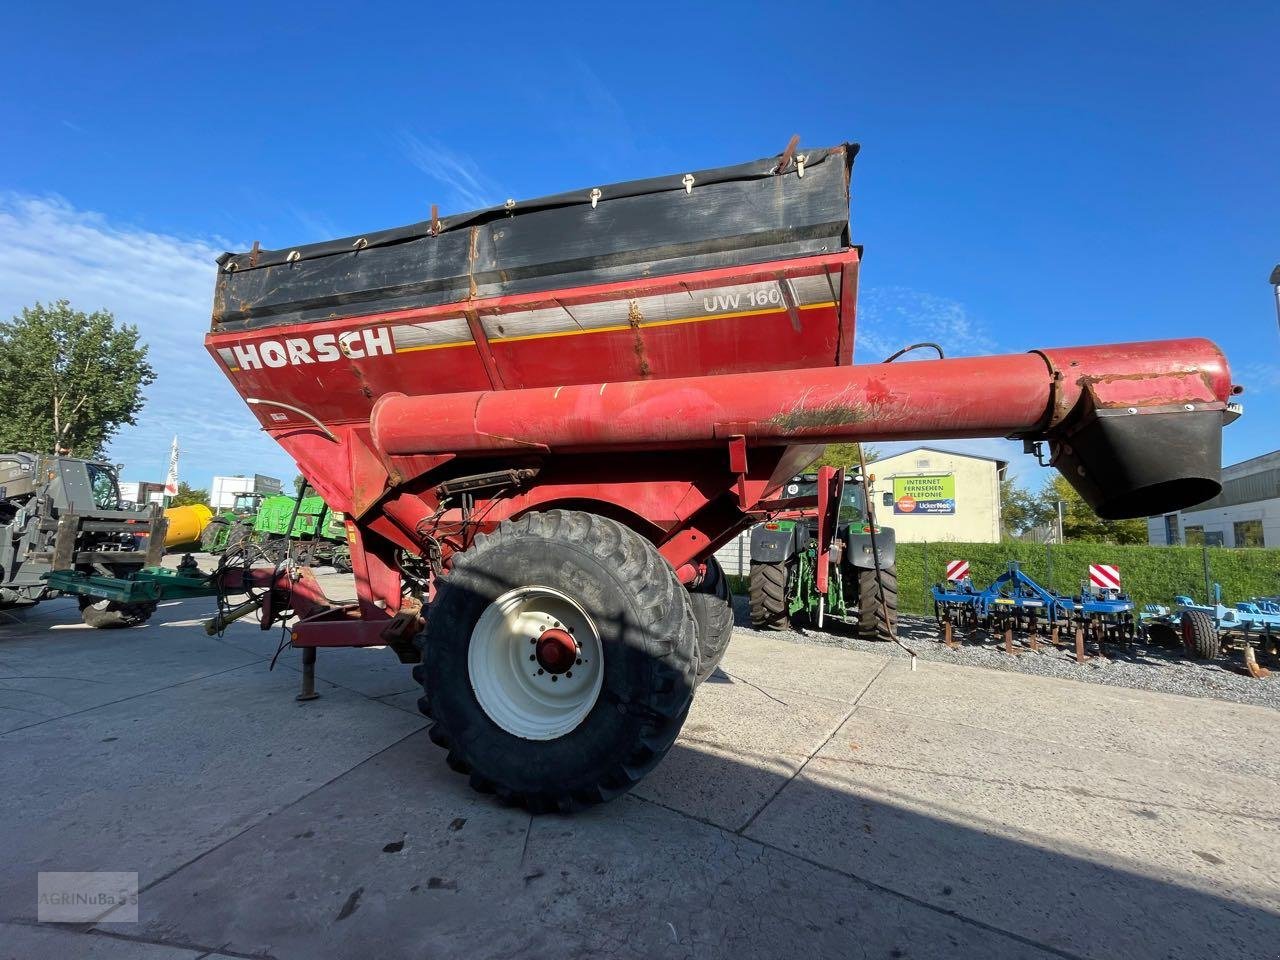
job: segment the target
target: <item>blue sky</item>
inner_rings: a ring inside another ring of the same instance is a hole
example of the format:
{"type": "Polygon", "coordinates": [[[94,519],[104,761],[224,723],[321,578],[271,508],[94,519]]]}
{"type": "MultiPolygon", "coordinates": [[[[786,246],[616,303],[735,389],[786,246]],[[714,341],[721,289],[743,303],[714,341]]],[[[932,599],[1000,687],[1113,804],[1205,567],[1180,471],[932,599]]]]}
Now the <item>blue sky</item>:
{"type": "MultiPolygon", "coordinates": [[[[1229,462],[1274,449],[1280,390],[1276,318],[1266,277],[1280,257],[1280,71],[1276,67],[1278,4],[1109,3],[536,5],[274,4],[214,11],[169,4],[22,4],[5,12],[6,58],[0,100],[0,314],[65,295],[82,309],[108,308],[144,330],[160,375],[137,427],[124,430],[111,449],[130,479],[161,479],[172,433],[182,436],[184,478],[203,486],[214,473],[294,474],[203,352],[217,252],[261,241],[268,249],[422,220],[435,202],[446,212],[601,183],[753,159],[778,152],[795,131],[811,146],[856,139],[864,146],[852,179],[854,237],[866,246],[858,356],[871,361],[914,339],[941,339],[952,353],[1014,352],[1040,346],[1194,335],[1217,338],[1245,387],[1246,416],[1225,433],[1229,462]]],[[[1017,455],[1019,476],[1034,486],[1046,475],[1017,455]]],[[[1012,455],[1012,444],[972,444],[985,453],[1012,455]]]]}

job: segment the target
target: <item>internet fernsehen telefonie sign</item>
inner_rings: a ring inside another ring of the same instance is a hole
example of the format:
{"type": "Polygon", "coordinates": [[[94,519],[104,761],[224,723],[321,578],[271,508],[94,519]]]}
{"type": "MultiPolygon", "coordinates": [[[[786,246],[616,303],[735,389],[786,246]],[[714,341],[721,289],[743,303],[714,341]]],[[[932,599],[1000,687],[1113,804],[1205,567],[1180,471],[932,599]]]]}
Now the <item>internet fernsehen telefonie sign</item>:
{"type": "Polygon", "coordinates": [[[954,474],[921,476],[898,476],[892,478],[893,490],[893,506],[895,515],[915,514],[920,515],[952,515],[956,513],[955,484],[954,474]]]}

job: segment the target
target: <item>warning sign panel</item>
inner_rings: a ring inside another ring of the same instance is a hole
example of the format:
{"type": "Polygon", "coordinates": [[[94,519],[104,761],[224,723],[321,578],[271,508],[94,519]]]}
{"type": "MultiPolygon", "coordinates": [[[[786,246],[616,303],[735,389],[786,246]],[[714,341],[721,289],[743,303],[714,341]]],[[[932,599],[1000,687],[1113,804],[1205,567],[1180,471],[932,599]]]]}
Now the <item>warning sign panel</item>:
{"type": "Polygon", "coordinates": [[[894,507],[894,514],[955,515],[955,483],[954,474],[927,476],[901,476],[892,478],[894,507]]]}

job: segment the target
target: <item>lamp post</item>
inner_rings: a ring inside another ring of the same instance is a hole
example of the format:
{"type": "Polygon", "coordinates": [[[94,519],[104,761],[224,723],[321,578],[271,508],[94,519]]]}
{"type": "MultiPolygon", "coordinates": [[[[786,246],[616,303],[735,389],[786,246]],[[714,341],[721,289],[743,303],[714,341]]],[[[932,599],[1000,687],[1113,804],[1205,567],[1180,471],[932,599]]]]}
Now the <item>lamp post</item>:
{"type": "Polygon", "coordinates": [[[1278,325],[1280,322],[1280,264],[1277,265],[1270,274],[1269,281],[1273,287],[1275,295],[1278,325]]]}
{"type": "Polygon", "coordinates": [[[1059,544],[1065,542],[1063,518],[1063,509],[1066,502],[1060,499],[1056,501],[1057,521],[1058,526],[1057,537],[1059,544]]]}

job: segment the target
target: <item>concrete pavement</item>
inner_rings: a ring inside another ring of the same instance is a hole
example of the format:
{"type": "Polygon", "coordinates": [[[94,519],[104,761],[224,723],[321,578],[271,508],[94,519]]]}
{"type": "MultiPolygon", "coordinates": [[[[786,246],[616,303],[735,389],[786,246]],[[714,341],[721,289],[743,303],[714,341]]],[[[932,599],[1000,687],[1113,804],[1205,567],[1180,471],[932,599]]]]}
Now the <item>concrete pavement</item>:
{"type": "Polygon", "coordinates": [[[471,792],[427,738],[409,673],[388,651],[320,651],[321,700],[295,704],[297,652],[267,672],[280,635],[238,623],[219,641],[199,628],[211,600],[164,606],[146,628],[114,632],[82,629],[72,603],[58,600],[0,621],[0,958],[398,957],[720,957],[1271,957],[1280,943],[1280,759],[1274,747],[1278,714],[1261,708],[933,663],[913,672],[888,657],[785,642],[739,630],[720,672],[701,688],[681,739],[660,767],[629,796],[576,817],[533,817],[471,792]],[[140,873],[139,923],[36,924],[36,873],[42,870],[126,870],[140,873]]]}

